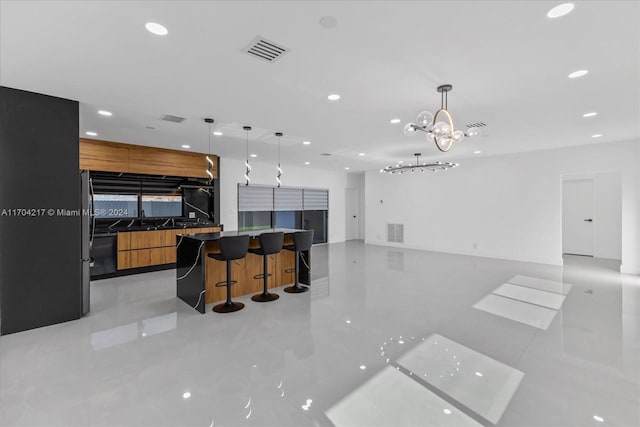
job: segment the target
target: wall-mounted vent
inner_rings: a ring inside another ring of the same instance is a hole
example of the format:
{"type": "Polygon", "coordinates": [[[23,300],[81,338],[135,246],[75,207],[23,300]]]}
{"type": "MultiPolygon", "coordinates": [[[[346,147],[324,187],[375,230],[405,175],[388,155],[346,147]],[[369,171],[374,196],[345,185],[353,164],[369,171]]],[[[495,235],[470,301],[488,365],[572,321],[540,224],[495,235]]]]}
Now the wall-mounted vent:
{"type": "Polygon", "coordinates": [[[388,242],[400,243],[404,243],[404,224],[388,224],[388,242]]]}
{"type": "Polygon", "coordinates": [[[246,47],[242,51],[247,53],[256,58],[269,62],[274,62],[289,51],[289,49],[260,36],[256,36],[252,42],[246,47]]]}
{"type": "Polygon", "coordinates": [[[176,123],[181,123],[186,120],[186,118],[173,115],[165,114],[161,116],[160,120],[176,123]]]}
{"type": "Polygon", "coordinates": [[[474,123],[466,124],[467,129],[468,128],[475,127],[483,127],[487,126],[487,124],[483,122],[476,122],[478,123],[474,123]]]}

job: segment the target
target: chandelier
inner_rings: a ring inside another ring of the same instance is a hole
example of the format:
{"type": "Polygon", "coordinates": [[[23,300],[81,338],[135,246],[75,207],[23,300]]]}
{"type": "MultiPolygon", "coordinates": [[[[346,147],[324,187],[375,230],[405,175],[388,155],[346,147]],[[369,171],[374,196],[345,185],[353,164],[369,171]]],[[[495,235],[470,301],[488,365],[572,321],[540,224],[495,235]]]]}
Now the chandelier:
{"type": "Polygon", "coordinates": [[[400,163],[394,166],[388,166],[380,170],[380,172],[389,173],[397,173],[402,174],[409,171],[413,173],[417,170],[424,172],[428,170],[435,172],[452,168],[459,166],[458,163],[445,162],[425,163],[420,163],[419,158],[421,155],[421,153],[415,153],[416,160],[415,164],[410,163],[406,164],[400,163]]]}
{"type": "Polygon", "coordinates": [[[472,137],[480,134],[480,129],[476,127],[471,127],[465,132],[461,130],[456,130],[451,115],[447,109],[447,93],[452,90],[452,84],[445,84],[438,87],[437,90],[441,95],[441,105],[440,109],[436,111],[435,115],[428,111],[423,111],[417,115],[416,119],[417,123],[409,123],[404,126],[404,134],[407,136],[413,136],[419,130],[425,132],[427,141],[434,142],[439,150],[443,152],[449,151],[453,144],[461,141],[466,137],[472,137]],[[443,115],[445,120],[442,121],[443,115]]]}

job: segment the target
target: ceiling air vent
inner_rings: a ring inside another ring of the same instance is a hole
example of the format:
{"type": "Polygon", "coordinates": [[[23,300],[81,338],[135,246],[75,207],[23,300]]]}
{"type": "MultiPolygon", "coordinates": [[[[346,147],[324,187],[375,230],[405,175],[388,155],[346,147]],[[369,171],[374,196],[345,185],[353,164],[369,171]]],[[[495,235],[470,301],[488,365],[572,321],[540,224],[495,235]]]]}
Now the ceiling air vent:
{"type": "Polygon", "coordinates": [[[289,49],[279,45],[260,36],[256,36],[252,42],[246,47],[242,51],[247,53],[257,58],[270,62],[274,62],[290,50],[289,49]]]}
{"type": "Polygon", "coordinates": [[[478,122],[476,123],[472,123],[466,124],[467,129],[468,128],[475,127],[484,127],[488,125],[483,122],[478,122]]]}
{"type": "Polygon", "coordinates": [[[172,115],[166,114],[165,114],[161,116],[160,120],[176,123],[181,123],[186,120],[186,118],[172,115]]]}

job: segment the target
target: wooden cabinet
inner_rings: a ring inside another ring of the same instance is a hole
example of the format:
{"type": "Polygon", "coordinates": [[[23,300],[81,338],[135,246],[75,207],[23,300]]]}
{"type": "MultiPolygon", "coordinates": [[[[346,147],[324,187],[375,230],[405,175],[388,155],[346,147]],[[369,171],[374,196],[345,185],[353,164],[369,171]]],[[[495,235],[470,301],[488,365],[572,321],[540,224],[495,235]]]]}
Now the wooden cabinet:
{"type": "Polygon", "coordinates": [[[210,227],[206,228],[195,228],[163,230],[136,231],[130,232],[119,232],[117,237],[118,259],[117,269],[121,270],[175,263],[176,261],[176,236],[180,234],[189,233],[217,232],[221,231],[220,227],[210,227]]]}
{"type": "MultiPolygon", "coordinates": [[[[205,154],[120,143],[80,138],[79,142],[80,150],[79,167],[84,170],[114,172],[123,172],[154,175],[164,175],[203,178],[208,178],[206,171],[208,165],[205,154]]],[[[211,158],[214,163],[212,173],[214,178],[218,178],[218,157],[212,154],[211,158]]]]}

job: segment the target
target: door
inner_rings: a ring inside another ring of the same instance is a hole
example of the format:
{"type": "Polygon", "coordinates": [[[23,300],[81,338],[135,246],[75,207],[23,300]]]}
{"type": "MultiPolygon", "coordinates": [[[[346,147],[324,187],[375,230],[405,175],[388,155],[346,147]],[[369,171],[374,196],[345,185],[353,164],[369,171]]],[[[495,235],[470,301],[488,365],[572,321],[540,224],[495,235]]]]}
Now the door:
{"type": "Polygon", "coordinates": [[[359,239],[359,214],[358,210],[359,200],[359,190],[354,188],[347,188],[345,192],[345,209],[346,215],[345,222],[346,240],[352,240],[359,239]]]}
{"type": "Polygon", "coordinates": [[[593,179],[584,179],[582,180],[569,180],[563,181],[563,212],[562,231],[563,253],[579,255],[593,256],[594,252],[594,227],[593,220],[594,204],[593,179]]]}

